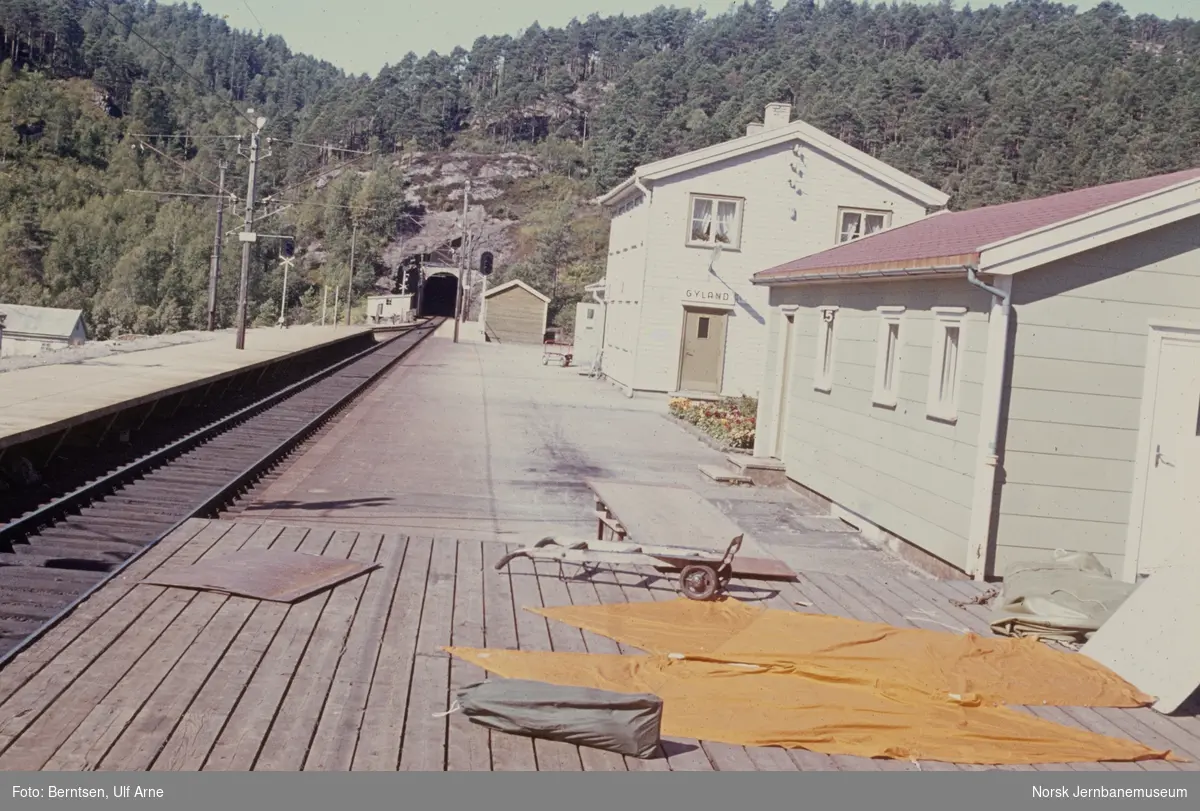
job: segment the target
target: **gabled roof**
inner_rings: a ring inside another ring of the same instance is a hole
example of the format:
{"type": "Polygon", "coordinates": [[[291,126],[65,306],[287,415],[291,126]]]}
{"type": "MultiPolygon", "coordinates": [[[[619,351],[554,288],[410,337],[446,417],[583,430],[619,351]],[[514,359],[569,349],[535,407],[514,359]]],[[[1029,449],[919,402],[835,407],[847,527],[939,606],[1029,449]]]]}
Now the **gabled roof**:
{"type": "Polygon", "coordinates": [[[1200,203],[1200,168],[1100,186],[1028,200],[958,212],[944,212],[756,273],[754,283],[765,284],[858,276],[906,275],[976,265],[981,272],[1012,273],[1103,244],[1095,239],[1130,237],[1141,223],[1142,231],[1165,223],[1153,216],[1157,212],[1176,217],[1188,215],[1179,206],[1200,203]],[[1022,249],[1028,254],[1058,247],[1054,255],[1032,263],[1014,261],[1022,249]],[[1052,232],[1071,227],[1070,239],[1063,233],[1056,239],[1052,232]],[[991,269],[987,268],[989,250],[994,254],[991,269]]]}
{"type": "Polygon", "coordinates": [[[800,141],[817,150],[833,157],[884,184],[931,208],[943,207],[949,199],[948,195],[867,154],[856,149],[801,120],[797,120],[787,125],[765,130],[638,167],[633,175],[595,201],[603,205],[610,205],[622,197],[639,181],[656,181],[687,171],[793,141],[800,141]]]}
{"type": "Polygon", "coordinates": [[[541,300],[545,303],[550,303],[550,298],[535,289],[520,279],[515,279],[490,289],[484,294],[486,299],[515,287],[519,287],[532,294],[541,300]]]}
{"type": "Polygon", "coordinates": [[[7,333],[66,338],[72,335],[83,315],[82,310],[44,307],[0,303],[0,313],[7,316],[3,331],[7,333]]]}

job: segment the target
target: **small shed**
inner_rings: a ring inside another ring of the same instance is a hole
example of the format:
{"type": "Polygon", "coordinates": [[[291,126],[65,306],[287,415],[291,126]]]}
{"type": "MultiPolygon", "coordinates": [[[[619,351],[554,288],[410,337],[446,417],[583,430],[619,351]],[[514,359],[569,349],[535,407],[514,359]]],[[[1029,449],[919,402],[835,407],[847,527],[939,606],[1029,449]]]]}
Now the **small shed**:
{"type": "Polygon", "coordinates": [[[413,321],[413,296],[409,294],[386,294],[367,296],[366,315],[368,323],[375,324],[386,324],[407,323],[413,321]]]}
{"type": "Polygon", "coordinates": [[[0,357],[19,355],[34,355],[70,346],[82,345],[87,339],[82,310],[44,307],[0,303],[0,357]]]}
{"type": "Polygon", "coordinates": [[[515,279],[488,290],[485,294],[485,328],[487,336],[502,343],[530,343],[541,344],[546,330],[550,298],[519,279],[515,279]]]}

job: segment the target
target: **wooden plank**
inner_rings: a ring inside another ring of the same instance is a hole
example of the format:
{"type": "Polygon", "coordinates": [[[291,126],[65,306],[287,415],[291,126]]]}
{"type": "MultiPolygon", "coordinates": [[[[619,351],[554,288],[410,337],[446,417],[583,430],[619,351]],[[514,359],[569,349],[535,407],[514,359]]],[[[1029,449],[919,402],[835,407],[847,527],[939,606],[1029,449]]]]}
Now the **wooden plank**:
{"type": "Polygon", "coordinates": [[[407,542],[404,536],[388,535],[383,537],[377,557],[382,567],[371,572],[350,632],[340,656],[327,700],[303,766],[305,770],[330,771],[350,771],[389,611],[403,566],[407,542]]]}
{"type": "Polygon", "coordinates": [[[890,587],[895,591],[907,590],[917,598],[926,602],[937,612],[943,612],[949,615],[957,625],[954,630],[961,632],[962,628],[984,636],[994,636],[986,620],[969,611],[950,602],[953,597],[948,597],[934,586],[938,581],[913,578],[901,581],[898,579],[890,582],[890,587]]]}
{"type": "Polygon", "coordinates": [[[449,710],[450,656],[440,649],[449,643],[452,635],[452,622],[457,556],[457,542],[435,539],[415,650],[409,701],[400,756],[399,771],[442,771],[446,769],[447,717],[434,717],[449,710]]]}
{"type": "MultiPolygon", "coordinates": [[[[195,596],[195,592],[145,586],[157,595],[148,608],[136,614],[125,614],[119,627],[103,629],[112,633],[102,653],[97,656],[94,647],[88,644],[66,648],[46,670],[50,676],[60,670],[80,676],[54,696],[38,696],[32,712],[12,717],[6,729],[22,730],[6,740],[0,737],[4,752],[0,757],[0,770],[39,770],[104,695],[130,670],[164,630],[195,596]]],[[[220,538],[205,548],[210,537],[200,537],[201,559],[213,552],[238,549],[253,532],[254,527],[234,526],[227,531],[219,526],[220,538]]],[[[36,691],[40,679],[34,679],[26,687],[36,691]]]]}
{"type": "MultiPolygon", "coordinates": [[[[1081,726],[1090,731],[1116,738],[1127,738],[1128,736],[1119,728],[1090,708],[1063,707],[1062,711],[1081,726]]],[[[1146,761],[1144,762],[1112,762],[1105,764],[1110,771],[1133,771],[1137,772],[1158,770],[1158,766],[1163,766],[1164,770],[1175,771],[1170,765],[1161,761],[1146,761]]]]}
{"type": "MultiPolygon", "coordinates": [[[[1159,734],[1157,730],[1142,722],[1135,711],[1120,709],[1096,707],[1091,710],[1121,730],[1120,737],[1136,740],[1147,746],[1159,749],[1170,749],[1183,756],[1193,758],[1198,757],[1197,752],[1193,752],[1190,748],[1159,734]]],[[[1160,761],[1174,770],[1178,770],[1179,764],[1160,761]]]]}
{"type": "MultiPolygon", "coordinates": [[[[1151,732],[1157,739],[1167,741],[1169,745],[1161,748],[1171,748],[1191,758],[1200,760],[1200,736],[1195,735],[1175,724],[1173,719],[1162,715],[1150,708],[1127,709],[1097,708],[1097,711],[1119,725],[1126,726],[1122,721],[1117,720],[1117,715],[1126,718],[1133,724],[1151,732]]],[[[1162,744],[1149,744],[1157,747],[1162,744]]]]}
{"type": "MultiPolygon", "coordinates": [[[[252,771],[261,748],[270,731],[277,712],[331,593],[327,590],[291,605],[286,618],[216,741],[202,769],[213,771],[252,771]]],[[[337,531],[324,551],[328,557],[345,558],[353,547],[358,533],[337,531]]]]}
{"type": "MultiPolygon", "coordinates": [[[[1083,726],[1076,720],[1059,708],[1050,706],[1031,706],[1027,708],[1033,715],[1047,721],[1070,727],[1079,728],[1083,726]]],[[[1039,767],[1039,770],[1050,771],[1058,771],[1062,770],[1084,772],[1105,772],[1109,771],[1102,762],[1070,762],[1061,764],[1047,764],[1039,767]]]]}
{"type": "MultiPolygon", "coordinates": [[[[260,603],[219,662],[176,726],[150,766],[151,771],[199,771],[207,761],[214,746],[236,708],[247,685],[257,672],[281,627],[292,610],[292,606],[279,603],[260,603]]],[[[297,551],[322,555],[332,538],[332,531],[314,529],[306,533],[297,551]]]]}
{"type": "MultiPolygon", "coordinates": [[[[907,612],[904,607],[897,609],[884,597],[883,590],[865,588],[851,576],[837,577],[835,581],[840,589],[871,611],[878,621],[897,627],[917,627],[916,623],[911,620],[906,616],[907,612]]],[[[831,581],[835,579],[830,577],[831,581]]]]}
{"type": "Polygon", "coordinates": [[[939,604],[924,598],[907,587],[910,578],[890,578],[878,580],[859,577],[855,579],[862,588],[875,590],[878,597],[904,613],[905,618],[915,626],[938,631],[957,633],[964,633],[970,630],[939,604]]]}
{"type": "MultiPolygon", "coordinates": [[[[772,747],[747,747],[747,753],[759,771],[837,771],[837,766],[833,758],[826,754],[804,749],[780,749],[772,747]]],[[[772,610],[814,612],[813,608],[805,606],[795,606],[796,599],[792,589],[785,589],[785,584],[771,584],[773,592],[765,601],[765,607],[772,610]]],[[[760,587],[760,585],[735,578],[733,582],[745,588],[760,587]]]]}
{"type": "MultiPolygon", "coordinates": [[[[830,586],[828,590],[820,586],[820,575],[815,577],[809,572],[801,575],[797,582],[785,584],[785,589],[793,589],[801,595],[800,599],[811,604],[825,614],[861,620],[873,616],[867,609],[851,599],[840,600],[828,592],[837,590],[830,586]]],[[[835,754],[830,756],[835,767],[841,771],[883,771],[882,761],[870,758],[846,755],[835,754]]],[[[841,591],[841,596],[845,598],[845,593],[841,591]]],[[[868,619],[865,621],[878,621],[875,619],[868,619]]]]}
{"type": "MultiPolygon", "coordinates": [[[[33,645],[9,662],[0,672],[0,717],[8,713],[4,704],[48,663],[86,632],[88,640],[95,640],[97,632],[104,633],[96,625],[106,613],[132,592],[137,584],[183,548],[203,531],[209,530],[206,536],[214,540],[231,527],[231,523],[194,519],[188,521],[94,593],[33,645]]],[[[152,599],[151,593],[139,593],[147,606],[152,599]]],[[[197,554],[204,549],[201,541],[197,540],[197,554]]],[[[60,671],[56,674],[61,678],[67,675],[60,671]]]]}
{"type": "Polygon", "coordinates": [[[353,770],[394,772],[398,768],[408,706],[409,688],[412,681],[414,656],[432,550],[432,541],[426,538],[410,538],[375,669],[352,766],[353,770]]]}
{"type": "Polygon", "coordinates": [[[741,531],[724,513],[691,489],[661,485],[598,480],[586,482],[589,486],[635,541],[658,544],[682,545],[723,551],[741,531]]]}
{"type": "MultiPolygon", "coordinates": [[[[484,543],[482,547],[484,606],[485,610],[484,639],[486,647],[513,650],[519,649],[511,581],[508,571],[495,571],[495,564],[503,555],[515,550],[516,546],[508,546],[497,543],[484,543]]],[[[496,771],[535,771],[537,767],[533,739],[496,732],[489,735],[492,769],[496,771]]]]}
{"type": "MultiPolygon", "coordinates": [[[[875,610],[864,597],[857,596],[846,586],[855,587],[853,579],[817,573],[809,573],[804,576],[818,589],[843,606],[852,618],[867,622],[887,622],[887,618],[875,610]]],[[[910,761],[884,758],[865,758],[836,754],[834,758],[841,770],[918,771],[918,765],[910,761]]],[[[872,601],[886,611],[887,607],[877,601],[872,601]]]]}
{"type": "MultiPolygon", "coordinates": [[[[725,743],[702,741],[694,739],[675,739],[674,746],[664,745],[671,769],[683,771],[732,770],[753,770],[753,765],[743,747],[725,743]]],[[[642,600],[639,590],[643,590],[650,599],[660,602],[667,602],[683,598],[677,593],[674,580],[660,575],[648,576],[638,584],[641,588],[626,588],[626,593],[631,602],[642,600]]]]}
{"type": "MultiPolygon", "coordinates": [[[[218,620],[217,616],[229,600],[227,595],[199,591],[170,626],[165,629],[141,658],[91,710],[43,768],[54,771],[94,771],[146,702],[159,690],[163,682],[205,632],[231,639],[254,608],[251,601],[242,601],[218,620]]],[[[259,526],[241,548],[269,548],[283,529],[259,526]]]]}
{"type": "MultiPolygon", "coordinates": [[[[714,771],[714,766],[697,739],[669,738],[663,740],[661,744],[668,768],[673,771],[714,771]]],[[[631,603],[656,601],[654,590],[662,590],[663,578],[656,573],[639,574],[623,570],[612,570],[613,579],[626,601],[631,603]]],[[[642,653],[636,649],[625,648],[626,653],[642,653]]],[[[669,593],[667,599],[673,598],[675,594],[669,593]]]]}
{"type": "MultiPolygon", "coordinates": [[[[253,766],[255,771],[299,771],[303,766],[317,728],[339,664],[348,647],[347,640],[369,578],[360,576],[327,592],[328,598],[302,656],[297,664],[278,711],[253,766]]],[[[355,536],[348,559],[371,564],[376,559],[382,539],[381,534],[336,532],[332,544],[337,544],[341,535],[355,536]]]]}
{"type": "MultiPolygon", "coordinates": [[[[457,646],[480,648],[485,647],[484,578],[489,574],[484,572],[482,543],[478,541],[458,541],[456,576],[450,644],[457,646]]],[[[487,771],[492,768],[488,729],[472,722],[459,712],[448,716],[447,751],[446,767],[448,771],[487,771]]],[[[450,664],[450,702],[454,701],[459,691],[486,678],[486,671],[474,664],[453,658],[450,664]]]]}
{"type": "MultiPolygon", "coordinates": [[[[542,604],[548,606],[572,605],[571,596],[556,564],[541,562],[534,565],[539,575],[537,581],[540,591],[542,604]]],[[[559,652],[588,653],[588,647],[580,630],[557,621],[548,621],[548,628],[552,649],[559,652]]],[[[626,771],[625,760],[618,754],[588,747],[576,747],[583,769],[587,771],[626,771]]],[[[579,567],[563,567],[563,574],[569,576],[579,567]]]]}
{"type": "MultiPolygon", "coordinates": [[[[521,560],[510,564],[509,571],[513,594],[513,601],[518,642],[521,650],[553,651],[547,619],[522,609],[527,606],[532,607],[542,606],[540,589],[537,576],[531,561],[521,560]]],[[[583,769],[578,748],[565,743],[538,739],[533,742],[539,771],[579,771],[583,769]]]]}
{"type": "MultiPolygon", "coordinates": [[[[622,603],[626,602],[620,588],[612,581],[610,569],[598,569],[589,574],[570,578],[565,583],[572,605],[601,605],[607,603],[622,603]],[[603,580],[603,586],[595,582],[596,576],[603,580]]],[[[589,631],[582,631],[582,638],[587,652],[597,654],[619,655],[628,653],[616,641],[589,631]]],[[[660,748],[655,757],[645,759],[630,757],[624,757],[625,768],[631,771],[668,771],[669,767],[665,756],[660,748]]]]}
{"type": "Polygon", "coordinates": [[[853,618],[849,610],[819,588],[805,575],[801,575],[797,582],[785,584],[782,589],[784,593],[791,593],[797,596],[798,600],[807,603],[819,613],[826,615],[847,618],[853,618]]]}
{"type": "MultiPolygon", "coordinates": [[[[213,620],[140,709],[98,765],[101,770],[128,771],[143,771],[148,769],[190,708],[222,658],[255,612],[264,603],[244,598],[230,597],[213,620]]],[[[294,552],[308,533],[307,529],[275,527],[276,536],[270,547],[294,552]]],[[[252,536],[248,546],[268,534],[265,530],[252,536]]]]}

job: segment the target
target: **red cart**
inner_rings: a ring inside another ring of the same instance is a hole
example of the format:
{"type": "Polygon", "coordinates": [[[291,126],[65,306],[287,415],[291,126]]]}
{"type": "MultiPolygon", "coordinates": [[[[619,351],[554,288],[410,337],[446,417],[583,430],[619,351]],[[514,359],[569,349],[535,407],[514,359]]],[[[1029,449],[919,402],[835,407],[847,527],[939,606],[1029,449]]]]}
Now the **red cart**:
{"type": "Polygon", "coordinates": [[[557,360],[562,367],[569,367],[573,358],[573,343],[562,339],[557,329],[550,329],[545,332],[543,342],[543,352],[542,361],[543,365],[548,365],[551,360],[557,360]]]}

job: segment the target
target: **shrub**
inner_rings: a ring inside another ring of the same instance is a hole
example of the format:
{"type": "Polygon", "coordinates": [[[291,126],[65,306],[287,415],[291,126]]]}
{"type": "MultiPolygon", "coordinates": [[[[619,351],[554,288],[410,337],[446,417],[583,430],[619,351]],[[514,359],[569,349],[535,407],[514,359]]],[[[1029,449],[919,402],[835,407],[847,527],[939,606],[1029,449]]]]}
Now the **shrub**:
{"type": "Polygon", "coordinates": [[[696,401],[685,398],[672,398],[668,404],[669,413],[675,417],[696,426],[710,436],[731,448],[744,449],[752,448],[754,443],[757,402],[755,398],[743,396],[735,398],[724,398],[716,402],[696,401]]]}

